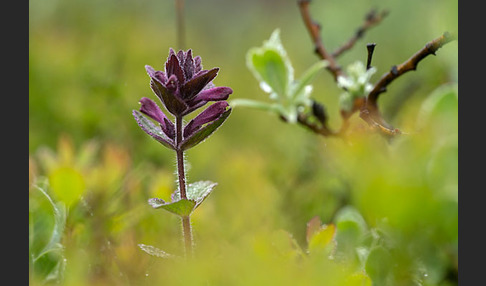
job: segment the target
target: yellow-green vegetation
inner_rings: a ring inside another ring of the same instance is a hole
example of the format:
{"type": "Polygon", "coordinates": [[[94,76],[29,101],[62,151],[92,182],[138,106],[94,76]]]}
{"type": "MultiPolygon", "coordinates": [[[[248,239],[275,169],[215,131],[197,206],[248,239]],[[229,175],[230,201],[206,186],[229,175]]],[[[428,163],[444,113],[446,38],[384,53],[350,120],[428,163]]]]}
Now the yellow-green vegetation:
{"type": "MultiPolygon", "coordinates": [[[[29,265],[31,286],[59,282],[67,285],[457,285],[458,251],[458,179],[457,42],[450,43],[420,63],[417,70],[397,79],[380,98],[380,108],[385,118],[405,133],[390,139],[369,131],[367,125],[356,116],[351,118],[349,139],[321,137],[297,125],[285,123],[271,112],[236,107],[224,124],[206,141],[186,152],[187,182],[209,181],[218,182],[211,194],[191,215],[195,247],[195,259],[184,259],[180,219],[165,210],[152,208],[147,202],[152,197],[168,201],[176,188],[175,155],[141,131],[131,114],[141,97],[153,97],[144,65],[163,66],[169,47],[176,48],[174,1],[63,1],[47,0],[42,2],[30,1],[29,99],[29,265]]],[[[215,85],[232,87],[231,99],[245,98],[262,101],[268,99],[245,64],[246,51],[261,44],[276,27],[297,75],[301,75],[318,60],[299,15],[296,1],[185,1],[186,45],[203,58],[204,68],[220,67],[215,85]]],[[[391,14],[339,59],[343,65],[366,60],[366,42],[377,43],[372,64],[377,70],[369,82],[374,82],[393,65],[403,62],[430,40],[444,33],[457,31],[457,1],[312,1],[312,16],[322,21],[322,36],[331,51],[352,35],[369,8],[387,8],[391,14]]],[[[329,74],[322,71],[312,80],[313,90],[311,96],[326,106],[331,126],[340,126],[339,99],[341,92],[329,74]]]]}

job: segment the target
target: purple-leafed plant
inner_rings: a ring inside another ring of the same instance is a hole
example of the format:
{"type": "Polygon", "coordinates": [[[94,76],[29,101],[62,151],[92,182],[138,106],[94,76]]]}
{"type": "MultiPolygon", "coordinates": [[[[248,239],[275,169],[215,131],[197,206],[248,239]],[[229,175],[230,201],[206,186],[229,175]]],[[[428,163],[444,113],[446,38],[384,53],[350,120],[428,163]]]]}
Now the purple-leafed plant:
{"type": "MultiPolygon", "coordinates": [[[[204,200],[211,192],[216,184],[210,181],[203,181],[187,184],[184,163],[184,152],[200,143],[210,136],[230,115],[231,109],[226,101],[233,90],[228,87],[215,87],[212,82],[218,73],[219,67],[203,71],[200,56],[193,57],[191,48],[186,51],[180,50],[176,53],[171,48],[165,66],[165,71],[158,71],[147,65],[145,67],[150,79],[151,88],[167,111],[174,117],[171,121],[154,101],[144,96],[140,101],[140,110],[133,110],[133,115],[139,126],[149,135],[166,147],[175,151],[177,163],[177,176],[178,188],[172,195],[170,203],[158,198],[149,199],[149,204],[154,208],[161,208],[181,217],[185,251],[185,255],[193,255],[193,244],[190,215],[204,200]],[[183,118],[204,106],[209,102],[215,102],[201,112],[186,124],[183,118]]],[[[150,254],[159,256],[165,252],[160,250],[148,251],[155,248],[139,245],[142,249],[150,254]]]]}

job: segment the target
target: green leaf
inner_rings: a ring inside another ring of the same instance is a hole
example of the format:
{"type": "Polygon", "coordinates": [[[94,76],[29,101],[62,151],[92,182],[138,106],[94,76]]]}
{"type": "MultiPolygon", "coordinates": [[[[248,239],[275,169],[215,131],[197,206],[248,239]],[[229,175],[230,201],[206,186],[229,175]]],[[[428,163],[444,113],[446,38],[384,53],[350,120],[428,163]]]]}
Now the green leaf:
{"type": "Polygon", "coordinates": [[[386,283],[392,270],[393,260],[391,255],[383,246],[378,246],[371,249],[366,262],[365,269],[367,273],[374,283],[373,285],[390,285],[386,283]]]}
{"type": "Polygon", "coordinates": [[[260,47],[251,48],[247,53],[246,62],[249,69],[260,83],[260,86],[265,92],[274,94],[271,96],[284,96],[287,92],[289,85],[293,80],[293,69],[285,50],[281,43],[278,28],[272,34],[269,40],[264,42],[262,46],[260,47]]]}
{"type": "Polygon", "coordinates": [[[38,186],[37,189],[43,194],[50,204],[53,210],[54,218],[54,225],[49,242],[45,246],[34,258],[34,262],[44,255],[50,252],[55,251],[62,251],[63,247],[61,243],[60,244],[63,233],[66,221],[66,208],[64,204],[59,202],[55,203],[52,199],[47,193],[44,189],[38,186]]]}
{"type": "MultiPolygon", "coordinates": [[[[213,188],[218,184],[210,181],[200,181],[186,185],[186,195],[189,200],[192,200],[196,202],[194,209],[196,208],[209,196],[213,189],[213,188]]],[[[173,195],[173,200],[179,200],[180,198],[180,194],[178,190],[176,190],[173,195]]]]}
{"type": "Polygon", "coordinates": [[[336,239],[338,246],[338,251],[343,251],[349,255],[355,252],[355,250],[359,245],[359,243],[363,240],[365,232],[367,231],[367,226],[365,220],[357,210],[351,206],[345,206],[337,212],[335,221],[337,229],[336,239]]]}
{"type": "Polygon", "coordinates": [[[418,128],[422,128],[427,125],[431,125],[436,128],[440,128],[449,133],[452,130],[457,130],[458,126],[458,88],[457,84],[445,84],[435,89],[424,101],[419,111],[417,118],[418,128]]]}
{"type": "Polygon", "coordinates": [[[217,184],[213,182],[209,181],[199,181],[194,183],[188,184],[186,187],[186,195],[187,199],[181,199],[180,195],[179,190],[174,191],[172,195],[172,202],[166,202],[162,199],[156,198],[149,199],[148,202],[153,208],[162,208],[177,215],[182,216],[189,216],[209,195],[217,184]]]}
{"type": "Polygon", "coordinates": [[[329,225],[324,225],[317,231],[312,235],[309,241],[308,245],[308,249],[309,253],[314,253],[329,252],[333,249],[334,245],[332,242],[336,232],[336,228],[334,224],[327,224],[329,225]]]}
{"type": "Polygon", "coordinates": [[[183,199],[172,202],[166,202],[161,199],[156,198],[152,198],[148,200],[148,202],[152,207],[156,209],[161,208],[166,210],[172,213],[182,217],[184,216],[188,216],[191,214],[195,207],[196,203],[194,200],[183,199]]]}
{"type": "Polygon", "coordinates": [[[139,248],[148,254],[152,256],[158,257],[161,258],[172,258],[177,257],[162,250],[150,245],[140,244],[138,244],[139,248]]]}
{"type": "Polygon", "coordinates": [[[41,277],[44,283],[61,279],[65,268],[63,251],[64,247],[61,243],[65,228],[67,212],[64,202],[57,202],[48,194],[48,180],[44,180],[34,186],[29,196],[29,269],[32,269],[36,277],[41,277]]]}
{"type": "Polygon", "coordinates": [[[195,146],[203,141],[207,138],[220,126],[221,126],[231,113],[232,109],[231,108],[227,110],[220,116],[220,118],[208,124],[200,129],[192,135],[190,137],[186,138],[181,142],[181,146],[182,150],[186,150],[191,148],[195,146]]]}
{"type": "Polygon", "coordinates": [[[278,52],[274,50],[265,50],[261,51],[254,51],[250,56],[250,64],[257,75],[261,83],[265,84],[262,89],[267,92],[273,92],[281,96],[285,95],[288,83],[288,76],[284,61],[278,52]],[[269,89],[265,87],[266,84],[269,88],[269,89]]]}

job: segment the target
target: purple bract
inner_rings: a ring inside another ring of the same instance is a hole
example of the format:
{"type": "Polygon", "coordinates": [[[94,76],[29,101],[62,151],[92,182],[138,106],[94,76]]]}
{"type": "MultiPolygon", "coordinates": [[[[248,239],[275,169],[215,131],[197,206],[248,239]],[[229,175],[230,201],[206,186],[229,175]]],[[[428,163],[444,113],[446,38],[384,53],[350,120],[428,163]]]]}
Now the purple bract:
{"type": "Polygon", "coordinates": [[[135,119],[143,130],[165,146],[174,149],[192,147],[206,138],[223,123],[231,111],[226,101],[233,90],[228,87],[215,87],[212,81],[217,75],[219,68],[214,68],[210,70],[203,70],[200,56],[193,57],[190,49],[186,51],[180,50],[177,54],[171,48],[165,66],[165,71],[157,71],[148,65],[144,66],[151,80],[150,86],[168,112],[178,120],[199,108],[212,101],[217,101],[202,112],[187,124],[182,132],[183,138],[176,139],[177,130],[174,124],[158,106],[153,100],[145,97],[140,100],[140,111],[132,111],[135,119]],[[151,121],[146,119],[141,113],[146,115],[158,123],[159,127],[155,126],[151,121]]]}

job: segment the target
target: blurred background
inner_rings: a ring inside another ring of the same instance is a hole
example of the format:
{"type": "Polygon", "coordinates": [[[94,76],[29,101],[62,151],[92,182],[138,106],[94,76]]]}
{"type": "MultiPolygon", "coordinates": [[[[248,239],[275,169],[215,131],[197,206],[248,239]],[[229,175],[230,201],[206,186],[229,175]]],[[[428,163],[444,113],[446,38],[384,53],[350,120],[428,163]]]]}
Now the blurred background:
{"type": "MultiPolygon", "coordinates": [[[[363,131],[363,123],[356,115],[351,128],[357,134],[348,141],[320,137],[299,126],[285,123],[271,113],[237,107],[222,127],[206,141],[186,153],[189,183],[207,179],[219,183],[213,193],[192,216],[198,259],[188,263],[158,258],[141,251],[137,244],[151,245],[176,255],[182,255],[179,219],[168,212],[152,209],[146,201],[154,196],[168,200],[175,187],[175,155],[144,133],[131,115],[141,97],[156,99],[150,88],[145,64],[162,71],[170,47],[177,49],[175,1],[79,0],[29,0],[29,252],[31,260],[29,265],[32,285],[56,282],[67,285],[154,285],[294,285],[298,281],[303,285],[375,285],[436,285],[457,285],[457,116],[458,42],[451,42],[421,62],[417,70],[404,75],[390,85],[378,102],[387,121],[409,134],[391,141],[363,131]],[[365,222],[363,238],[370,234],[379,246],[353,242],[351,249],[363,249],[340,261],[326,259],[292,263],[283,258],[278,243],[282,231],[292,236],[299,248],[306,249],[306,224],[317,215],[324,224],[336,223],[346,205],[365,222]],[[57,246],[44,255],[47,245],[57,246]]],[[[269,100],[245,65],[245,54],[251,47],[260,46],[277,27],[297,77],[318,60],[295,0],[265,1],[208,0],[204,1],[185,0],[184,4],[185,48],[201,56],[204,69],[221,68],[214,85],[231,87],[234,92],[230,97],[269,100]]],[[[310,3],[311,16],[322,25],[321,35],[326,49],[333,51],[346,42],[363,22],[365,15],[372,9],[388,9],[390,14],[337,60],[344,67],[357,60],[366,61],[366,43],[377,43],[372,64],[377,68],[372,83],[393,66],[402,63],[431,40],[458,29],[458,3],[454,0],[387,0],[315,0],[310,3]]],[[[326,106],[332,128],[337,129],[341,123],[338,105],[339,90],[329,73],[322,71],[313,82],[313,98],[326,106]]]]}

